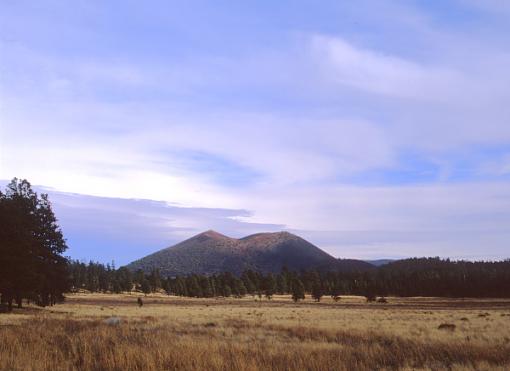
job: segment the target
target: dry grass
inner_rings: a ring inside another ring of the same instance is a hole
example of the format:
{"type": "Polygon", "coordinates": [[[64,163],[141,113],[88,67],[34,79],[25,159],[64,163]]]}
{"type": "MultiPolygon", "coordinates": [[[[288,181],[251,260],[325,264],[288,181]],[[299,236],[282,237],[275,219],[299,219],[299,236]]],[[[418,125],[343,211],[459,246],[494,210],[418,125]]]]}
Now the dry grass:
{"type": "Polygon", "coordinates": [[[160,296],[147,297],[142,308],[137,308],[135,295],[77,295],[69,297],[67,303],[43,310],[26,309],[12,315],[0,314],[0,370],[96,370],[100,369],[121,370],[203,369],[208,370],[281,370],[296,369],[319,370],[430,369],[510,369],[510,301],[448,301],[436,299],[390,299],[387,305],[367,304],[360,298],[343,298],[338,305],[330,301],[315,304],[308,299],[305,303],[294,304],[284,296],[270,302],[247,299],[188,299],[160,296]],[[118,325],[108,325],[104,320],[112,315],[121,319],[118,325]],[[444,323],[455,325],[455,329],[446,331],[437,328],[444,323]]]}

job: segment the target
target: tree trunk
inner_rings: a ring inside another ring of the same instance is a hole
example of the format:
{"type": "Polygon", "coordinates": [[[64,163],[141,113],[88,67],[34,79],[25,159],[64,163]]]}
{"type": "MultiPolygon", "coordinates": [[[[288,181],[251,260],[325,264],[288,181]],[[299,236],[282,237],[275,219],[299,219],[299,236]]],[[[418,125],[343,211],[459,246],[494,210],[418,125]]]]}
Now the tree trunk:
{"type": "Polygon", "coordinates": [[[8,299],[8,312],[12,312],[13,306],[13,299],[14,298],[10,297],[8,299]]]}
{"type": "Polygon", "coordinates": [[[15,302],[16,300],[17,306],[18,308],[22,308],[22,298],[19,296],[17,296],[15,302]]]}

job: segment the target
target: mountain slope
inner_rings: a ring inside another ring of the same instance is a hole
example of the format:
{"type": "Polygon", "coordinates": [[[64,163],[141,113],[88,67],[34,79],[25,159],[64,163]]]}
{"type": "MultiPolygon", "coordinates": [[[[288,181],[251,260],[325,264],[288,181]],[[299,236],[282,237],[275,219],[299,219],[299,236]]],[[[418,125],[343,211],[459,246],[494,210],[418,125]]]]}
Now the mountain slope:
{"type": "MultiPolygon", "coordinates": [[[[155,268],[159,269],[162,275],[167,276],[185,275],[193,273],[200,274],[214,274],[228,271],[237,274],[249,269],[265,273],[271,272],[277,273],[285,266],[292,271],[298,271],[306,269],[327,267],[328,270],[336,270],[340,268],[346,268],[349,264],[338,260],[302,238],[287,232],[267,233],[261,233],[252,235],[239,239],[230,238],[214,231],[207,231],[168,248],[162,250],[130,263],[127,267],[132,270],[141,269],[148,273],[155,268]]],[[[352,264],[359,266],[360,261],[353,261],[352,264]]]]}
{"type": "Polygon", "coordinates": [[[375,266],[365,261],[353,259],[338,259],[337,261],[336,270],[342,271],[345,272],[354,272],[356,271],[361,272],[375,269],[375,266]]]}
{"type": "Polygon", "coordinates": [[[366,260],[364,261],[374,266],[378,267],[397,261],[394,259],[379,259],[375,260],[366,260]]]}
{"type": "Polygon", "coordinates": [[[163,275],[184,275],[192,273],[203,274],[208,274],[228,271],[230,266],[244,266],[242,255],[239,250],[237,240],[225,236],[213,231],[207,231],[175,245],[152,254],[131,263],[127,267],[132,270],[142,269],[143,271],[148,272],[157,267],[163,275]]]}

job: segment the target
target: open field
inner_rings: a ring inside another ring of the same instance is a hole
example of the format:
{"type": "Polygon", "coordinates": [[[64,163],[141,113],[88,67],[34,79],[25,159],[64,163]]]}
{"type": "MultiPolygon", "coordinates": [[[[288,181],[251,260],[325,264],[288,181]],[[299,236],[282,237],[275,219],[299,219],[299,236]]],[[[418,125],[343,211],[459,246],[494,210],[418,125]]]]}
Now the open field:
{"type": "Polygon", "coordinates": [[[276,369],[344,370],[405,369],[467,369],[506,370],[510,368],[510,300],[447,299],[433,298],[388,298],[389,304],[369,303],[358,297],[343,297],[337,304],[327,297],[319,304],[308,299],[295,305],[288,297],[276,297],[271,301],[253,299],[191,299],[156,295],[144,297],[144,306],[139,308],[136,303],[137,295],[69,294],[66,303],[45,309],[34,307],[18,309],[12,314],[0,314],[0,370],[68,370],[72,369],[155,370],[167,369],[242,370],[276,369]],[[456,325],[442,329],[437,328],[442,324],[456,325]]]}

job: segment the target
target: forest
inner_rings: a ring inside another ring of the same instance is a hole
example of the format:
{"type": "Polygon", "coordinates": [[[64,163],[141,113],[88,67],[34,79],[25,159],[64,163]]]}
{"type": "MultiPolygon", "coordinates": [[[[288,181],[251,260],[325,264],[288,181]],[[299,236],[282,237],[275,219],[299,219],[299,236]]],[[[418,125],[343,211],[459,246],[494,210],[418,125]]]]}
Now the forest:
{"type": "Polygon", "coordinates": [[[145,293],[157,292],[163,290],[170,295],[193,297],[240,297],[248,295],[270,298],[276,294],[291,294],[296,301],[302,299],[307,292],[318,301],[324,296],[330,296],[338,300],[342,295],[361,295],[372,301],[377,297],[392,296],[482,297],[510,297],[510,260],[499,262],[477,262],[444,260],[437,258],[415,258],[401,260],[368,270],[353,272],[321,272],[315,271],[291,272],[284,267],[279,274],[265,274],[248,270],[237,276],[228,272],[209,276],[192,274],[187,276],[169,277],[161,277],[157,269],[147,274],[141,271],[133,272],[124,267],[115,270],[114,264],[88,263],[72,261],[69,267],[70,283],[72,291],[84,290],[95,292],[121,292],[134,290],[145,293]]]}

